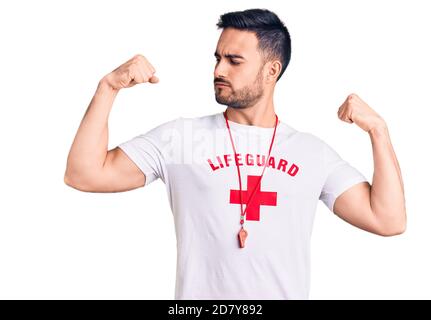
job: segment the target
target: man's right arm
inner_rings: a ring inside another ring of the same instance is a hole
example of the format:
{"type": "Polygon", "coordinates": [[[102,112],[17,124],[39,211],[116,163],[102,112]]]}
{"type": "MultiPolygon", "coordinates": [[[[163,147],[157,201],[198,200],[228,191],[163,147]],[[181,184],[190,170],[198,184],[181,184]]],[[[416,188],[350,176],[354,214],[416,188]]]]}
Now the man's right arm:
{"type": "Polygon", "coordinates": [[[143,55],[137,55],[107,75],[101,80],[79,127],[69,153],[64,178],[66,184],[78,190],[89,192],[116,192],[134,189],[145,185],[145,175],[131,159],[118,147],[108,151],[108,119],[114,100],[120,89],[132,87],[136,84],[145,82],[158,83],[158,78],[154,75],[155,69],[143,55]]]}

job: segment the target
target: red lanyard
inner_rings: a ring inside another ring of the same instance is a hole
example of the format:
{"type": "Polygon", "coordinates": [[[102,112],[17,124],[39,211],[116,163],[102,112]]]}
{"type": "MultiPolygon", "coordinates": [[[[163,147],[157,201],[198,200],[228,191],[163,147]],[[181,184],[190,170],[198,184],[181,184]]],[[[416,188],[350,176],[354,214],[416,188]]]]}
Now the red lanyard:
{"type": "MultiPolygon", "coordinates": [[[[241,228],[240,232],[239,232],[238,236],[240,243],[240,247],[244,249],[245,240],[248,234],[243,225],[244,225],[245,214],[249,204],[257,189],[261,181],[267,165],[271,152],[275,136],[278,123],[278,117],[276,114],[276,121],[272,138],[268,153],[261,176],[260,175],[259,180],[250,196],[248,199],[245,210],[243,210],[242,191],[242,187],[241,176],[239,166],[237,162],[235,161],[236,166],[238,175],[240,192],[241,216],[240,220],[241,228]]],[[[229,133],[232,146],[234,153],[234,157],[237,153],[234,144],[231,132],[229,125],[226,110],[223,113],[229,133]]]]}

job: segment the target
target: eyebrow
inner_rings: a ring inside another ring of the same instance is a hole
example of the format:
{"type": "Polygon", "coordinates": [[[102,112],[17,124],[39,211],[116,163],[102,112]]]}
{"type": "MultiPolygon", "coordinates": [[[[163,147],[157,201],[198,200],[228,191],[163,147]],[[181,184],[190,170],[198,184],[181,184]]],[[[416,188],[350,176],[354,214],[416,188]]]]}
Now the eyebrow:
{"type": "MultiPolygon", "coordinates": [[[[237,58],[241,59],[246,60],[243,56],[236,54],[225,54],[224,57],[229,58],[237,58]]],[[[216,51],[214,54],[214,56],[218,58],[219,56],[220,58],[220,54],[216,51]]]]}

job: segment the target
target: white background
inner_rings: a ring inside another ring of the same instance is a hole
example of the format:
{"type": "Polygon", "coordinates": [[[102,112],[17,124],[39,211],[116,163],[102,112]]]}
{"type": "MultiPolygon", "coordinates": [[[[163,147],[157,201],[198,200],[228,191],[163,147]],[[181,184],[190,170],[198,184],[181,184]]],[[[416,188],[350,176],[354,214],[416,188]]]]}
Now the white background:
{"type": "Polygon", "coordinates": [[[337,218],[319,201],[312,239],[312,270],[311,299],[431,299],[430,216],[430,121],[431,29],[429,2],[421,1],[198,1],[36,1],[2,2],[0,6],[1,47],[0,52],[0,137],[1,141],[0,192],[0,299],[174,299],[176,244],[173,221],[162,180],[158,180],[146,188],[121,193],[101,194],[80,192],[65,185],[63,179],[68,152],[80,122],[101,77],[137,53],[145,55],[155,67],[161,83],[141,85],[119,92],[109,119],[109,148],[178,116],[193,117],[223,111],[225,107],[215,103],[213,87],[214,51],[220,32],[215,25],[219,16],[225,12],[253,8],[266,8],[275,12],[286,24],[292,37],[292,59],[275,92],[276,111],[282,120],[299,130],[313,133],[334,147],[341,156],[364,173],[371,183],[373,171],[372,151],[369,136],[356,125],[342,122],[337,118],[337,110],[348,94],[354,91],[386,120],[404,178],[408,218],[407,231],[401,236],[384,238],[360,230],[337,218]]]}

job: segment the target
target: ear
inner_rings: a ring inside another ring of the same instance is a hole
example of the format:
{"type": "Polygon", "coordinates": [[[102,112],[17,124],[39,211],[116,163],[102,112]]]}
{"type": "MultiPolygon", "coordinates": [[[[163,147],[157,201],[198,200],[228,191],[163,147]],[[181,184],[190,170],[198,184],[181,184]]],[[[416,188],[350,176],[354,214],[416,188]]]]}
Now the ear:
{"type": "Polygon", "coordinates": [[[277,79],[281,71],[282,65],[280,61],[279,60],[276,60],[269,62],[268,70],[266,78],[267,83],[268,82],[276,82],[277,79]]]}

